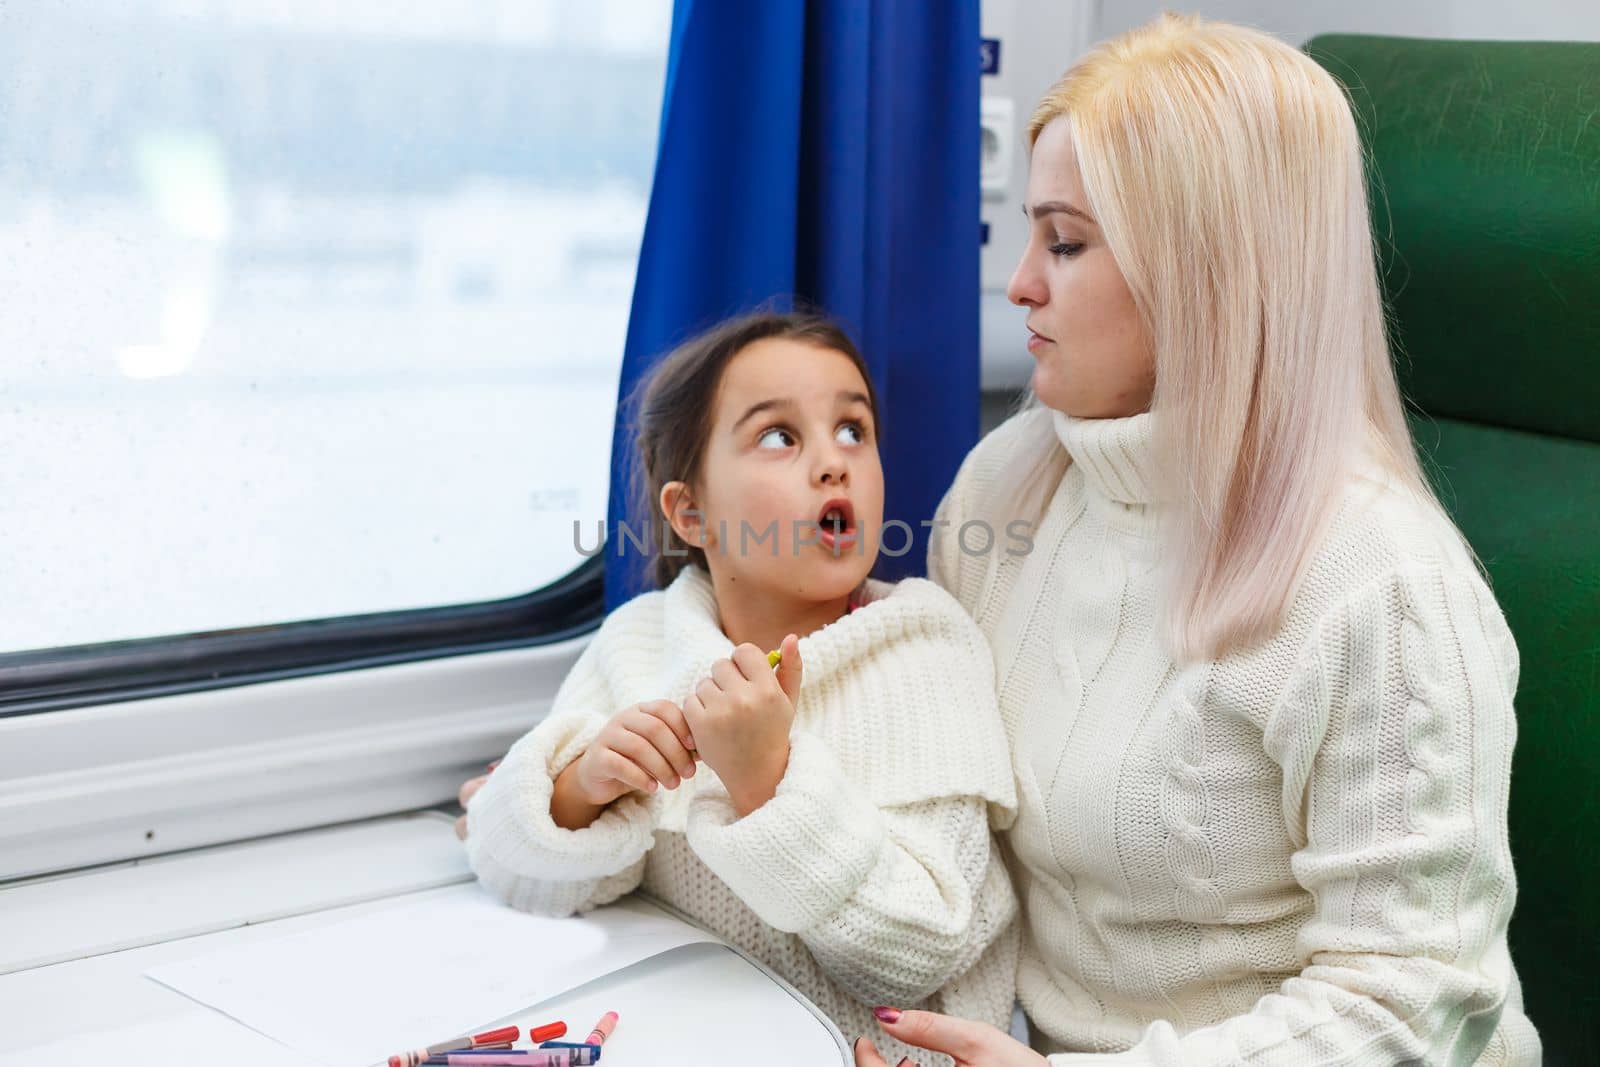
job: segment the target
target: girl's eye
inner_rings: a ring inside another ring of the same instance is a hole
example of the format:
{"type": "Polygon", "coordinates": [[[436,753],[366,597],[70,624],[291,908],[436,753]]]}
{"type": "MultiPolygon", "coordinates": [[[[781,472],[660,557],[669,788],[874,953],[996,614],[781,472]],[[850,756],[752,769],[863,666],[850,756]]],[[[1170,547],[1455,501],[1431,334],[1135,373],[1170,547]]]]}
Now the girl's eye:
{"type": "Polygon", "coordinates": [[[1048,251],[1055,256],[1074,256],[1083,250],[1083,242],[1060,242],[1049,246],[1048,251]]]}
{"type": "Polygon", "coordinates": [[[862,444],[865,439],[865,434],[860,424],[851,422],[842,425],[836,433],[836,439],[845,444],[862,444]]]}
{"type": "Polygon", "coordinates": [[[787,430],[780,428],[773,428],[763,432],[756,443],[759,448],[781,448],[788,447],[793,444],[793,437],[787,430]]]}

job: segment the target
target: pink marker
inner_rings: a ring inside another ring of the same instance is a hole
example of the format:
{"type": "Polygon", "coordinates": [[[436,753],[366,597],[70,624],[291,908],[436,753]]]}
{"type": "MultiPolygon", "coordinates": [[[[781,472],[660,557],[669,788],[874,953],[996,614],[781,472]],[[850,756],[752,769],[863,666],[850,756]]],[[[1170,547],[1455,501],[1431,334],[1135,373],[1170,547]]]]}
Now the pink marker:
{"type": "Polygon", "coordinates": [[[619,1019],[618,1012],[610,1011],[603,1015],[585,1041],[588,1045],[601,1046],[614,1030],[619,1019]]]}

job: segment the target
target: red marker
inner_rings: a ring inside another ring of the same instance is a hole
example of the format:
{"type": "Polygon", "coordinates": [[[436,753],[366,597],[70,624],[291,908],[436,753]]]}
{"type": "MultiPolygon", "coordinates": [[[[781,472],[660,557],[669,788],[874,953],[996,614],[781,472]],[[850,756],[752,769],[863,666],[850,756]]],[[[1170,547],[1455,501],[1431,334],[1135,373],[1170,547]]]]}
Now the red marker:
{"type": "MultiPolygon", "coordinates": [[[[388,1067],[417,1067],[430,1057],[453,1051],[514,1043],[521,1033],[517,1026],[510,1026],[471,1036],[466,1036],[433,1045],[427,1048],[389,1056],[388,1067]]],[[[561,1034],[565,1032],[565,1023],[551,1025],[559,1025],[561,1034]]]]}
{"type": "Polygon", "coordinates": [[[567,1031],[566,1025],[562,1020],[553,1023],[529,1029],[529,1042],[535,1044],[564,1036],[567,1031]]]}
{"type": "Polygon", "coordinates": [[[619,1018],[618,1012],[611,1011],[604,1014],[586,1039],[585,1044],[601,1046],[614,1030],[619,1018]]]}

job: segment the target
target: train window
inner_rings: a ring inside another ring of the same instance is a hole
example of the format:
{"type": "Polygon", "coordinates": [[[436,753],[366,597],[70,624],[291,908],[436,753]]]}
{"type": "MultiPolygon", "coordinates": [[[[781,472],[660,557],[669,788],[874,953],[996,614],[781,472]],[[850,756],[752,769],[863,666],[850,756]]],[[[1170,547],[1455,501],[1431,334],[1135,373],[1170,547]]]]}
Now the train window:
{"type": "Polygon", "coordinates": [[[393,0],[9,0],[0,7],[0,598],[0,653],[492,600],[539,590],[580,565],[572,524],[604,517],[617,378],[654,160],[671,16],[671,0],[480,0],[472,4],[398,3],[393,0]]]}

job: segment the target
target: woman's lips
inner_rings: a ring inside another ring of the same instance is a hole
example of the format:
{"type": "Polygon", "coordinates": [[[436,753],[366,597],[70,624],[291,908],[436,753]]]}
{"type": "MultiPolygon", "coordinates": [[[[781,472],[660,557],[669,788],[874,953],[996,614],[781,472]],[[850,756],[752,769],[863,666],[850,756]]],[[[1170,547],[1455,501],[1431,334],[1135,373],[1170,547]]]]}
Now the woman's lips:
{"type": "Polygon", "coordinates": [[[1030,330],[1027,342],[1027,348],[1031,351],[1035,351],[1047,344],[1053,343],[1050,339],[1036,333],[1030,330]]]}

